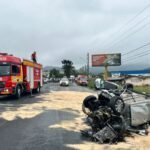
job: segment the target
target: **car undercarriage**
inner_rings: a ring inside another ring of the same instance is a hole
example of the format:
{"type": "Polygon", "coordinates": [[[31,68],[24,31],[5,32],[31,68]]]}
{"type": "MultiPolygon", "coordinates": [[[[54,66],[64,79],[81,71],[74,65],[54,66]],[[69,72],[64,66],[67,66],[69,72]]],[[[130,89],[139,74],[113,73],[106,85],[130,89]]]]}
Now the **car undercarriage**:
{"type": "Polygon", "coordinates": [[[145,94],[138,94],[134,92],[129,90],[127,86],[126,85],[123,89],[119,90],[101,90],[97,97],[92,95],[85,98],[82,105],[82,109],[83,111],[87,116],[86,122],[90,127],[90,129],[81,131],[82,135],[91,138],[91,140],[96,141],[102,144],[103,143],[116,143],[123,140],[127,134],[136,133],[142,135],[146,135],[148,134],[148,130],[150,119],[150,96],[145,94]]]}

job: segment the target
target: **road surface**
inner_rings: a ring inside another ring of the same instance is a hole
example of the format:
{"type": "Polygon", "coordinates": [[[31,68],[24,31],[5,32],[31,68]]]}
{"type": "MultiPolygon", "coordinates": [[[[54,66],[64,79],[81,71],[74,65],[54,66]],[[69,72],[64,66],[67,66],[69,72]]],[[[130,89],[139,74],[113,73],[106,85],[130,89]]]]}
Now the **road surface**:
{"type": "Polygon", "coordinates": [[[85,87],[77,86],[76,84],[72,84],[68,87],[60,87],[58,83],[51,83],[44,85],[41,93],[33,96],[27,95],[23,96],[20,100],[13,99],[10,97],[5,98],[5,97],[0,98],[0,150],[132,150],[149,150],[150,144],[150,136],[142,136],[134,135],[134,137],[127,137],[125,142],[118,143],[117,145],[111,145],[94,143],[87,139],[83,139],[83,137],[81,137],[80,130],[86,129],[88,127],[85,123],[85,116],[82,111],[81,107],[83,99],[87,96],[96,93],[89,89],[85,87]]]}
{"type": "MultiPolygon", "coordinates": [[[[12,99],[11,97],[4,97],[0,98],[0,150],[52,150],[73,149],[65,146],[68,144],[77,144],[82,142],[80,135],[80,133],[72,131],[68,131],[62,128],[50,129],[49,126],[54,125],[64,120],[72,120],[77,117],[77,114],[73,113],[70,110],[73,108],[70,108],[62,110],[47,108],[44,103],[48,101],[44,96],[55,92],[56,91],[66,91],[89,92],[93,92],[85,87],[76,86],[76,84],[72,84],[68,87],[60,87],[58,83],[50,83],[45,85],[44,86],[40,95],[35,95],[31,97],[30,95],[26,95],[21,98],[21,100],[12,99]],[[39,108],[35,108],[38,103],[42,105],[37,107],[39,108]]],[[[53,103],[55,105],[55,99],[53,103]]]]}

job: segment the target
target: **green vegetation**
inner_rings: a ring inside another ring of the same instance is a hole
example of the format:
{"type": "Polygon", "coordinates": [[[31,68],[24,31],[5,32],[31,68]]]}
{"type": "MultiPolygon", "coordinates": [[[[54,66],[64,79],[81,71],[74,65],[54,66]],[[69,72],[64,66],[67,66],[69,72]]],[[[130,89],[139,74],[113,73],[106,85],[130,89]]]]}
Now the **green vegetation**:
{"type": "Polygon", "coordinates": [[[64,75],[60,73],[60,71],[54,68],[49,72],[49,78],[62,78],[64,75]]]}
{"type": "MultiPolygon", "coordinates": [[[[143,93],[143,92],[147,94],[150,94],[150,86],[145,86],[147,85],[143,86],[136,86],[134,87],[134,91],[139,93],[143,93]]],[[[89,78],[88,87],[91,89],[95,89],[95,84],[94,86],[95,78],[91,78],[90,80],[89,78]]]]}
{"type": "Polygon", "coordinates": [[[62,60],[62,67],[64,70],[64,74],[69,78],[72,73],[74,69],[73,62],[69,60],[64,60],[66,59],[62,60]]]}
{"type": "Polygon", "coordinates": [[[92,78],[90,79],[89,79],[88,83],[88,87],[92,89],[96,88],[95,87],[95,83],[94,85],[95,79],[96,78],[92,78]]]}
{"type": "Polygon", "coordinates": [[[147,85],[143,86],[136,86],[134,87],[134,91],[141,93],[145,92],[146,94],[150,94],[150,86],[145,86],[147,85]]]}

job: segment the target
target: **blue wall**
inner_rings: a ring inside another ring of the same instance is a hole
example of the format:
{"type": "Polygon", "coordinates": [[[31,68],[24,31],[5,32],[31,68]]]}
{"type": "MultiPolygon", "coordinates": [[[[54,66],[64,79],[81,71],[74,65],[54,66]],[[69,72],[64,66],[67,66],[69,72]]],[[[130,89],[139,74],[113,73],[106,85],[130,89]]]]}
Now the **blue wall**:
{"type": "Polygon", "coordinates": [[[112,74],[117,74],[124,75],[128,75],[132,74],[135,75],[133,74],[137,75],[150,74],[150,70],[131,70],[133,71],[129,70],[131,71],[111,71],[112,74]]]}

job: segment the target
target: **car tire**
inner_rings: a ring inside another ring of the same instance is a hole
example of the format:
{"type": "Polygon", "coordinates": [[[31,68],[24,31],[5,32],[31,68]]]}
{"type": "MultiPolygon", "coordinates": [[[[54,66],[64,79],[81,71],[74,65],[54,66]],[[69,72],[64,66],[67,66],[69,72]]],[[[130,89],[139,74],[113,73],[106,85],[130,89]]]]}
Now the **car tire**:
{"type": "Polygon", "coordinates": [[[94,107],[93,106],[95,105],[93,105],[97,100],[97,98],[95,96],[91,95],[92,96],[88,96],[83,100],[82,109],[82,110],[85,114],[90,115],[93,110],[94,112],[94,107]],[[86,108],[90,110],[87,112],[86,108]]]}
{"type": "Polygon", "coordinates": [[[112,109],[116,115],[121,115],[123,112],[125,108],[125,104],[122,98],[118,96],[113,97],[110,101],[109,104],[109,105],[112,109]]]}

